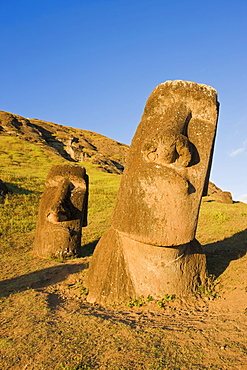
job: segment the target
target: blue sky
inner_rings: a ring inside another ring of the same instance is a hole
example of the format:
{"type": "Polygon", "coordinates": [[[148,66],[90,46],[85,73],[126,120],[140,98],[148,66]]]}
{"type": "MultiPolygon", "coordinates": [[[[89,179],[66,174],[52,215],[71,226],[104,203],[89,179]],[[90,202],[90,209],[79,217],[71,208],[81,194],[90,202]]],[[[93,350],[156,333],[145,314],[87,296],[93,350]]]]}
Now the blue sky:
{"type": "Polygon", "coordinates": [[[167,80],[181,79],[211,85],[218,91],[218,97],[221,104],[218,129],[211,180],[222,189],[231,191],[235,200],[247,201],[247,43],[247,0],[241,0],[171,1],[161,0],[0,0],[0,39],[1,47],[0,70],[0,109],[31,118],[37,118],[73,127],[95,131],[126,144],[130,143],[141,117],[147,98],[157,85],[167,80]]]}

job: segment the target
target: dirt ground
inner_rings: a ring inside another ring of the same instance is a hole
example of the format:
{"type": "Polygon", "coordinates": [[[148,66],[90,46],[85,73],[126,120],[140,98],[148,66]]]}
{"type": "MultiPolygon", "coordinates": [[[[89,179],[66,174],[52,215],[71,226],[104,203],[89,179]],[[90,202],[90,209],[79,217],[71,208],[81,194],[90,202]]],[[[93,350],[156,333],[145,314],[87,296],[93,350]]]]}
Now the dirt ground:
{"type": "MultiPolygon", "coordinates": [[[[100,335],[105,338],[106,329],[104,325],[108,324],[112,325],[123,324],[128,330],[127,335],[123,327],[117,329],[120,335],[130,342],[133,340],[132,335],[139,336],[145,341],[144,334],[150,335],[154,333],[159,336],[160,341],[156,348],[162,347],[165,341],[170,344],[166,352],[172,351],[172,346],[180,347],[185,360],[184,366],[181,360],[169,365],[161,361],[149,366],[144,364],[133,349],[126,350],[123,342],[118,346],[113,346],[104,353],[97,353],[97,365],[78,367],[60,367],[64,369],[88,369],[92,368],[107,369],[179,369],[184,370],[189,368],[198,369],[247,369],[247,350],[246,346],[247,320],[247,273],[246,268],[247,256],[240,259],[232,261],[217,283],[212,292],[208,292],[200,297],[191,297],[190,301],[177,299],[166,303],[162,308],[158,307],[157,302],[147,302],[141,307],[129,307],[125,304],[114,306],[103,307],[98,305],[92,305],[86,302],[82,289],[85,268],[90,258],[87,257],[70,261],[46,270],[40,274],[38,281],[34,283],[32,287],[45,298],[51,314],[53,322],[60,323],[69,323],[70,316],[94,318],[100,335]],[[193,360],[188,368],[189,354],[192,348],[198,350],[198,361],[193,360]]],[[[10,369],[35,369],[31,361],[24,367],[21,362],[10,369]]]]}
{"type": "MultiPolygon", "coordinates": [[[[12,259],[12,264],[2,269],[0,287],[0,370],[60,370],[103,369],[126,370],[130,369],[157,370],[217,369],[218,370],[247,369],[247,254],[243,255],[243,245],[246,245],[245,232],[241,234],[242,246],[238,255],[234,253],[234,259],[227,257],[223,273],[219,261],[223,259],[214,252],[215,262],[221,273],[207,289],[185,299],[168,299],[160,302],[143,300],[143,306],[136,302],[126,302],[120,305],[103,306],[87,303],[84,282],[91,257],[78,258],[61,263],[54,261],[36,260],[24,253],[22,258],[12,259]]],[[[223,243],[216,243],[220,248],[223,243]]],[[[226,249],[221,251],[226,255],[226,249]]]]}
{"type": "MultiPolygon", "coordinates": [[[[242,280],[240,283],[237,278],[232,280],[237,263],[232,262],[231,270],[222,277],[222,283],[224,287],[219,297],[214,299],[210,297],[196,299],[175,301],[170,303],[164,308],[159,308],[156,303],[151,302],[139,308],[138,307],[126,308],[126,306],[111,308],[103,308],[99,306],[92,306],[84,302],[78,305],[79,310],[86,310],[92,315],[100,317],[105,320],[124,322],[139,331],[145,331],[151,328],[160,328],[174,336],[179,343],[186,346],[185,335],[187,332],[187,340],[197,343],[206,356],[204,363],[205,366],[212,363],[216,369],[224,368],[230,370],[231,368],[242,369],[247,369],[247,270],[243,275],[243,270],[246,270],[246,266],[247,258],[241,262],[241,276],[242,280]],[[238,348],[241,350],[238,355],[238,348]],[[226,364],[224,359],[227,359],[226,364]]],[[[70,311],[75,304],[65,293],[61,285],[61,296],[65,298],[56,312],[57,315],[63,315],[65,308],[70,311]]],[[[239,264],[238,260],[238,269],[240,269],[239,264]]]]}

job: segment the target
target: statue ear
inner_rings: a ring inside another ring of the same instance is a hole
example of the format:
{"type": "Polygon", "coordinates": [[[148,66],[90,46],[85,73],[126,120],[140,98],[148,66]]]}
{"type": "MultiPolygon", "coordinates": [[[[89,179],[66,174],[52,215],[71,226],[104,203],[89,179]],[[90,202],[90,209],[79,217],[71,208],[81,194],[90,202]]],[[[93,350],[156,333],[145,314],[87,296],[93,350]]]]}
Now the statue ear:
{"type": "Polygon", "coordinates": [[[85,174],[84,181],[85,179],[86,187],[85,195],[84,199],[82,211],[82,227],[83,227],[87,226],[88,222],[87,224],[88,205],[88,201],[89,187],[89,179],[88,175],[85,174]]]}

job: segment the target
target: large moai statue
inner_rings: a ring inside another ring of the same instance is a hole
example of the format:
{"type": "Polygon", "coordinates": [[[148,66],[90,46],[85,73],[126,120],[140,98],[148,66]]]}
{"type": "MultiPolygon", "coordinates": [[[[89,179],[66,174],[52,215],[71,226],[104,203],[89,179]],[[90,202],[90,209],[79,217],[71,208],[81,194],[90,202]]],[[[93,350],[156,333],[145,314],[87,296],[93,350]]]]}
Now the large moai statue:
{"type": "Polygon", "coordinates": [[[120,302],[130,298],[151,295],[157,299],[167,294],[186,295],[195,289],[196,285],[204,282],[206,271],[206,260],[199,242],[195,238],[201,197],[207,186],[212,159],[218,114],[217,91],[207,85],[177,80],[179,81],[168,81],[156,87],[147,101],[143,116],[132,141],[126,165],[122,179],[112,219],[112,226],[103,236],[97,246],[90,264],[88,276],[88,284],[89,290],[88,301],[103,303],[120,302]]]}
{"type": "Polygon", "coordinates": [[[46,188],[41,199],[39,208],[34,247],[34,255],[43,258],[64,258],[77,255],[81,246],[82,227],[87,225],[88,188],[88,177],[85,168],[74,165],[58,165],[51,168],[46,180],[46,188]]]}

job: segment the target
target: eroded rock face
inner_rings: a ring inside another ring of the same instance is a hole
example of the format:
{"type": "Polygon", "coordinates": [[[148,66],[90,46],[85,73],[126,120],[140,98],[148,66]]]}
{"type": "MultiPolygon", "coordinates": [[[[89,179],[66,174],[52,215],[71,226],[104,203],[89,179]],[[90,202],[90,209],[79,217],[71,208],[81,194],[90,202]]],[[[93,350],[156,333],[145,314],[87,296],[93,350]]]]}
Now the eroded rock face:
{"type": "Polygon", "coordinates": [[[212,158],[218,113],[217,93],[214,89],[206,85],[182,81],[168,81],[156,87],[147,101],[143,116],[132,141],[113,216],[111,229],[103,236],[98,244],[90,266],[88,278],[89,292],[88,301],[93,302],[105,302],[120,301],[133,297],[150,294],[156,298],[169,294],[184,295],[193,290],[198,282],[202,282],[205,276],[206,265],[205,258],[199,243],[195,240],[195,236],[200,203],[203,192],[207,186],[212,158]]]}
{"type": "Polygon", "coordinates": [[[217,202],[231,204],[233,203],[232,195],[231,192],[225,191],[223,191],[213,183],[211,182],[209,182],[208,191],[207,195],[210,197],[211,197],[217,202]]]}
{"type": "Polygon", "coordinates": [[[39,257],[48,258],[64,258],[77,255],[81,244],[82,227],[87,225],[88,186],[88,177],[85,168],[74,165],[58,165],[51,168],[46,180],[46,189],[43,194],[40,203],[34,246],[34,254],[39,257]]]}

